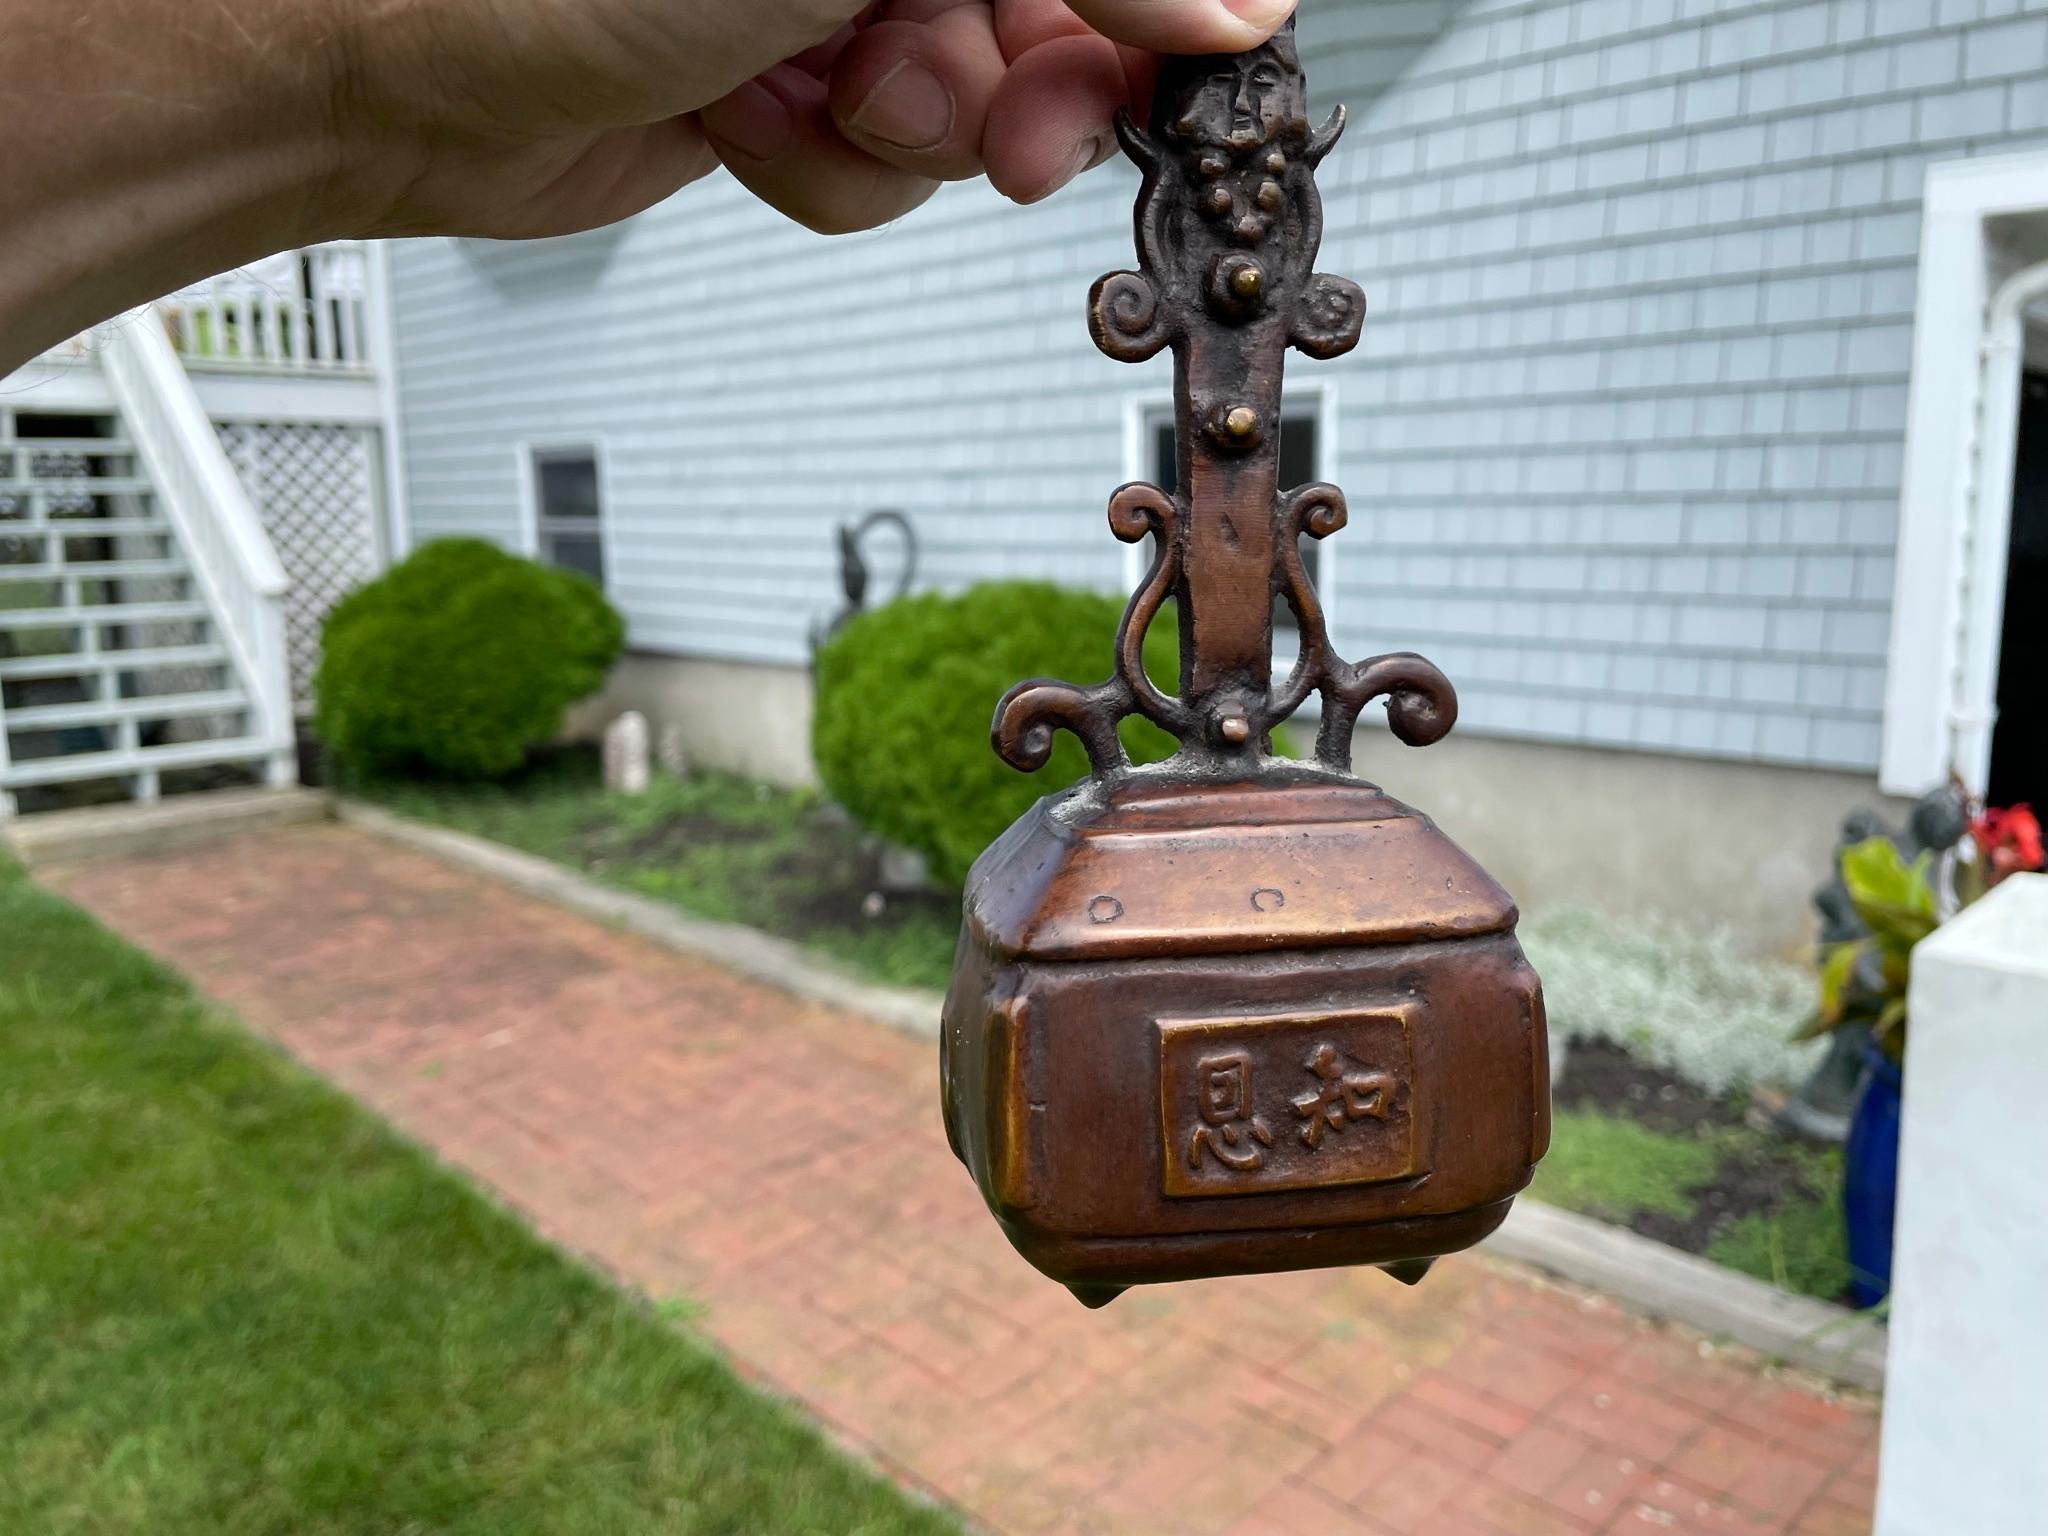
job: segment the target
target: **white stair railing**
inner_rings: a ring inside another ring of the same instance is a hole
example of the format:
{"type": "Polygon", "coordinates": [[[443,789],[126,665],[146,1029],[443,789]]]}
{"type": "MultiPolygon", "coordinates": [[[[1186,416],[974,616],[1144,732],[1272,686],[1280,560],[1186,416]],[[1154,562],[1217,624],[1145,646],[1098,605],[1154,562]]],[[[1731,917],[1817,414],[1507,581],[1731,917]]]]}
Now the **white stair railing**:
{"type": "Polygon", "coordinates": [[[371,256],[364,241],[343,241],[284,253],[193,284],[157,302],[176,351],[191,365],[210,370],[366,374],[375,366],[370,310],[371,256]]]}
{"type": "Polygon", "coordinates": [[[295,772],[295,741],[284,602],[290,583],[258,516],[155,312],[144,307],[103,328],[98,356],[159,504],[191,564],[193,578],[250,699],[254,733],[271,748],[269,776],[274,784],[290,783],[295,772]]]}

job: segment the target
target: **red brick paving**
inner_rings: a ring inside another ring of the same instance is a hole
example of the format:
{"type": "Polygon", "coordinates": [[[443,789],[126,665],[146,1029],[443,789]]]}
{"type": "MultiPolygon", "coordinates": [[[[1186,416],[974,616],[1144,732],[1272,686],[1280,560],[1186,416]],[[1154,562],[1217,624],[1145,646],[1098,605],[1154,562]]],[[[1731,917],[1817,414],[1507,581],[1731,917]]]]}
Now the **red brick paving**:
{"type": "Polygon", "coordinates": [[[543,1230],[656,1297],[685,1296],[702,1307],[697,1322],[751,1377],[792,1398],[897,1475],[952,1501],[993,1531],[1258,1536],[1660,1536],[1690,1532],[1841,1536],[1869,1530],[1877,1418],[1869,1404],[1829,1399],[1670,1332],[1472,1257],[1448,1261],[1413,1291],[1371,1271],[1336,1271],[1136,1290],[1103,1312],[1087,1312],[1011,1253],[943,1143],[931,1045],[777,994],[343,828],[321,826],[54,872],[53,884],[188,973],[247,1020],[498,1192],[543,1230]]]}

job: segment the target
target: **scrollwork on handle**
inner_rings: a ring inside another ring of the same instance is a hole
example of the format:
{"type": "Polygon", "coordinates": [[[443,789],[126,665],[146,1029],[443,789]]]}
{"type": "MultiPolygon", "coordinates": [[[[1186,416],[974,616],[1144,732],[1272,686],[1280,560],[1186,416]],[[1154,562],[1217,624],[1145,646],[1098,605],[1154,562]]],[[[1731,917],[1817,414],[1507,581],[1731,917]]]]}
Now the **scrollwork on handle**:
{"type": "Polygon", "coordinates": [[[1091,336],[1098,348],[1118,361],[1134,363],[1146,361],[1169,344],[1170,339],[1156,286],[1142,273],[1122,271],[1100,278],[1091,295],[1089,315],[1091,336]]]}
{"type": "Polygon", "coordinates": [[[1139,713],[1181,739],[1184,760],[1254,771],[1270,749],[1268,733],[1318,692],[1324,700],[1317,758],[1331,772],[1349,772],[1355,723],[1368,702],[1385,697],[1393,734],[1413,746],[1439,741],[1457,718],[1456,694],[1442,672],[1418,656],[1397,653],[1350,665],[1336,655],[1299,543],[1340,532],[1348,516],[1343,492],[1319,482],[1281,494],[1277,484],[1282,372],[1289,347],[1317,360],[1341,356],[1360,342],[1367,301],[1357,283],[1313,270],[1324,224],[1314,171],[1343,135],[1343,108],[1313,131],[1291,22],[1267,44],[1239,56],[1167,59],[1147,127],[1120,113],[1116,132],[1143,177],[1134,215],[1138,270],[1111,272],[1092,288],[1088,312],[1091,337],[1110,358],[1139,363],[1170,347],[1176,356],[1176,425],[1181,471],[1177,495],[1143,482],[1122,487],[1109,503],[1110,529],[1127,544],[1153,537],[1153,563],[1128,604],[1117,635],[1113,677],[1090,688],[1039,679],[1018,686],[1001,702],[992,733],[997,752],[1020,770],[1044,766],[1057,728],[1079,735],[1099,776],[1130,766],[1117,732],[1121,720],[1139,713]],[[1179,696],[1154,684],[1142,665],[1147,632],[1169,600],[1179,603],[1184,644],[1179,696]],[[1293,669],[1276,688],[1271,684],[1271,606],[1277,599],[1294,613],[1300,648],[1293,669]]]}
{"type": "Polygon", "coordinates": [[[1387,697],[1389,724],[1396,737],[1411,746],[1430,746],[1448,734],[1457,720],[1457,696],[1447,677],[1428,660],[1411,653],[1396,653],[1352,665],[1337,663],[1324,688],[1324,709],[1317,749],[1320,762],[1336,771],[1350,770],[1353,732],[1359,715],[1370,700],[1387,697]]]}
{"type": "Polygon", "coordinates": [[[1325,616],[1317,593],[1300,557],[1299,540],[1302,535],[1321,540],[1344,528],[1349,513],[1343,493],[1336,486],[1320,482],[1306,485],[1281,497],[1276,504],[1277,545],[1281,567],[1280,594],[1295,615],[1299,640],[1298,657],[1290,676],[1268,706],[1266,728],[1290,718],[1311,693],[1322,687],[1333,666],[1340,665],[1328,637],[1325,616]]]}
{"type": "Polygon", "coordinates": [[[1125,543],[1135,543],[1149,532],[1155,537],[1154,563],[1128,605],[1118,631],[1116,653],[1117,675],[1129,692],[1137,709],[1163,728],[1178,735],[1191,727],[1191,713],[1182,701],[1157,688],[1145,670],[1143,652],[1150,626],[1172,592],[1181,570],[1181,515],[1176,501],[1157,485],[1135,483],[1122,487],[1112,499],[1108,515],[1113,534],[1125,543]]]}
{"type": "Polygon", "coordinates": [[[1024,773],[1034,772],[1046,765],[1052,753],[1055,727],[1068,729],[1081,740],[1096,775],[1110,774],[1130,766],[1117,731],[1121,720],[1134,711],[1131,696],[1121,679],[1087,688],[1052,680],[1032,680],[1015,686],[999,704],[991,734],[993,747],[1006,763],[1024,773]]]}

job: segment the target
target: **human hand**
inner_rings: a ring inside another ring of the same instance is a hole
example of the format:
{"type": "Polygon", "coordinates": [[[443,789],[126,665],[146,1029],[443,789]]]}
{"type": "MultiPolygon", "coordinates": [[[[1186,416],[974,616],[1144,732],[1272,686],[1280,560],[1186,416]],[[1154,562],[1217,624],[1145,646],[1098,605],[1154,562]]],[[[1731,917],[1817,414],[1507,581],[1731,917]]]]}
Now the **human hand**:
{"type": "Polygon", "coordinates": [[[924,202],[942,181],[986,175],[1000,192],[1025,203],[1045,196],[1114,152],[1113,112],[1149,95],[1155,52],[1237,52],[1268,37],[1294,8],[1289,0],[755,0],[742,18],[732,0],[415,0],[401,6],[332,0],[364,15],[343,28],[352,43],[338,118],[357,233],[540,236],[596,227],[638,212],[723,163],[758,196],[815,230],[838,233],[885,223],[924,202]]]}
{"type": "Polygon", "coordinates": [[[9,160],[0,198],[0,374],[85,326],[186,283],[284,249],[345,237],[433,234],[526,237],[568,233],[626,218],[725,162],[758,195],[812,228],[841,232],[887,222],[926,199],[941,180],[984,174],[1012,198],[1035,200],[1110,152],[1113,109],[1147,95],[1156,52],[1242,51],[1278,29],[1294,0],[524,0],[66,0],[0,0],[0,55],[11,67],[0,122],[9,160]]]}

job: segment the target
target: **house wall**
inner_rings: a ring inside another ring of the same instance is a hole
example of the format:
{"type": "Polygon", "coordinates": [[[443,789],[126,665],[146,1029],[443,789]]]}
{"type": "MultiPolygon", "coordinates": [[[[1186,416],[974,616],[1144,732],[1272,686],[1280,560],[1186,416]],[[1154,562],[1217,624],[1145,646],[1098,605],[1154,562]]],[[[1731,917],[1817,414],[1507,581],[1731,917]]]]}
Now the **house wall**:
{"type": "MultiPolygon", "coordinates": [[[[1374,310],[1359,350],[1338,364],[1297,363],[1292,379],[1334,381],[1340,394],[1337,475],[1352,496],[1352,527],[1331,543],[1335,637],[1348,655],[1416,648],[1444,666],[1462,693],[1461,735],[1713,759],[1780,840],[1876,791],[1923,175],[1932,162],[2048,145],[2048,5],[2042,0],[1474,0],[1462,5],[1319,1],[1303,21],[1315,97],[1354,104],[1353,131],[1322,172],[1329,221],[1322,267],[1362,281],[1374,310]],[[1840,770],[1816,806],[1750,765],[1840,770]]],[[[1129,261],[1129,171],[1103,170],[1036,209],[1010,209],[981,186],[953,186],[888,232],[827,243],[779,220],[723,179],[696,188],[618,232],[526,248],[437,241],[406,247],[397,271],[410,498],[419,535],[474,531],[517,542],[517,443],[602,433],[610,472],[614,587],[641,651],[799,667],[812,619],[836,607],[833,526],[880,505],[909,511],[925,541],[924,580],[946,588],[1001,575],[1115,586],[1123,568],[1100,511],[1124,472],[1123,405],[1168,388],[1165,362],[1125,368],[1094,353],[1081,320],[1091,279],[1129,261]]]]}
{"type": "Polygon", "coordinates": [[[1416,644],[1460,679],[1470,722],[1497,733],[1867,771],[1877,763],[1923,176],[1929,162],[2043,142],[2048,121],[2048,14],[1991,16],[1977,0],[1789,0],[1747,5],[1582,0],[1578,4],[1475,4],[1368,117],[1362,146],[1333,166],[1348,269],[1378,275],[1379,315],[1346,396],[1353,484],[1372,499],[1354,526],[1373,552],[1345,582],[1353,633],[1376,647],[1416,644]]]}
{"type": "MultiPolygon", "coordinates": [[[[602,435],[609,493],[612,587],[641,650],[761,663],[801,663],[811,622],[840,606],[834,527],[880,506],[902,507],[917,520],[927,582],[956,587],[984,577],[1026,575],[1109,587],[1121,580],[1121,547],[1105,533],[1104,507],[1122,477],[1121,408],[1127,391],[1169,387],[1167,368],[1123,369],[1093,350],[1082,322],[1086,292],[1097,275],[1132,261],[1129,211],[1137,177],[1119,161],[1036,209],[1015,209],[980,184],[951,186],[890,230],[828,241],[782,219],[721,175],[614,231],[526,246],[476,241],[411,241],[397,248],[395,277],[408,492],[415,538],[469,533],[520,544],[518,445],[602,435]]],[[[1379,0],[1368,6],[1328,6],[1314,67],[1325,98],[1366,102],[1441,29],[1458,0],[1379,0]]]]}
{"type": "Polygon", "coordinates": [[[653,724],[657,742],[663,728],[683,726],[690,762],[793,787],[817,783],[811,750],[812,684],[808,668],[703,658],[681,658],[638,652],[623,657],[600,694],[574,708],[565,724],[565,734],[572,740],[598,741],[608,723],[627,710],[637,711],[653,724]]]}
{"type": "MultiPolygon", "coordinates": [[[[1295,374],[1341,379],[1340,467],[1355,504],[1353,528],[1335,543],[1338,639],[1349,650],[1424,648],[1461,683],[1466,730],[1869,771],[1877,759],[1922,177],[1929,161],[2048,143],[2048,12],[2035,0],[1477,0],[1364,113],[1323,175],[1330,219],[1324,266],[1365,281],[1375,314],[1351,360],[1295,374]]],[[[516,443],[602,432],[610,461],[615,588],[641,648],[758,661],[800,661],[809,619],[833,605],[832,525],[878,504],[910,510],[926,539],[926,578],[943,585],[1025,573],[1108,586],[1121,575],[1099,508],[1122,471],[1119,402],[1166,377],[1099,358],[1082,333],[1079,301],[1093,275],[1127,261],[1127,173],[1101,173],[1040,209],[1011,210],[981,187],[954,187],[889,232],[827,243],[780,220],[721,179],[613,233],[529,247],[434,241],[402,251],[397,282],[414,527],[517,539],[516,443]]],[[[1319,96],[1368,98],[1452,6],[1352,4],[1312,10],[1307,41],[1319,96]]]]}

